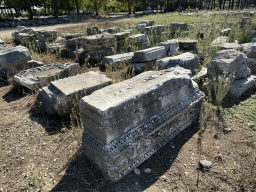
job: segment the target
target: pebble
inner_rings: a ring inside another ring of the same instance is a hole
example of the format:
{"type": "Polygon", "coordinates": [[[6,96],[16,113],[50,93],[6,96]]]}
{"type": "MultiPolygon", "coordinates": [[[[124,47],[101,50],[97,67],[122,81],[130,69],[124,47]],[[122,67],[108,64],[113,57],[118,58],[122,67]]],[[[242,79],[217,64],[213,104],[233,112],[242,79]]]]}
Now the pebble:
{"type": "Polygon", "coordinates": [[[208,170],[211,166],[212,165],[211,161],[203,160],[201,160],[200,163],[201,166],[205,168],[208,168],[208,170]]]}
{"type": "Polygon", "coordinates": [[[23,178],[26,178],[28,176],[25,172],[23,175],[22,173],[23,178]]]}
{"type": "Polygon", "coordinates": [[[162,192],[166,192],[166,190],[164,189],[162,189],[162,192]]]}
{"type": "Polygon", "coordinates": [[[174,146],[170,146],[174,149],[176,147],[174,146]]]}
{"type": "Polygon", "coordinates": [[[143,171],[148,174],[149,173],[151,172],[151,169],[149,168],[147,168],[143,171]]]}
{"type": "Polygon", "coordinates": [[[134,169],[134,173],[137,175],[138,175],[142,172],[138,169],[134,169]]]}
{"type": "Polygon", "coordinates": [[[34,186],[36,185],[32,182],[29,182],[29,186],[33,187],[34,186]]]}

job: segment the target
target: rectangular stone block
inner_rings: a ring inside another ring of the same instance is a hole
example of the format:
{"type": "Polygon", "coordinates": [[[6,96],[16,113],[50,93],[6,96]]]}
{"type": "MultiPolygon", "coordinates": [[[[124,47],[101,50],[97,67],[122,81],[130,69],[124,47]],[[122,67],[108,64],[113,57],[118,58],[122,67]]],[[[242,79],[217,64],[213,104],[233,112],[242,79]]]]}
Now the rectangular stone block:
{"type": "Polygon", "coordinates": [[[82,122],[84,127],[84,131],[82,144],[84,152],[89,159],[99,167],[103,174],[115,182],[130,172],[147,159],[172,138],[191,124],[198,116],[200,109],[201,103],[204,97],[203,93],[199,90],[198,86],[189,76],[190,71],[177,66],[166,70],[158,71],[148,71],[140,74],[132,78],[96,91],[90,95],[82,98],[79,104],[82,122]]]}
{"type": "Polygon", "coordinates": [[[19,72],[18,74],[14,76],[14,80],[18,83],[32,90],[35,89],[48,85],[51,81],[71,76],[76,75],[79,68],[80,68],[78,63],[68,63],[62,64],[58,63],[54,63],[54,64],[45,65],[40,67],[33,68],[19,72]]]}
{"type": "Polygon", "coordinates": [[[84,95],[89,95],[96,90],[104,87],[111,84],[112,80],[108,78],[104,75],[102,75],[97,72],[90,71],[90,72],[85,73],[51,82],[48,86],[39,89],[39,93],[37,97],[37,101],[41,102],[44,110],[51,114],[57,113],[61,114],[65,114],[70,113],[73,99],[74,99],[78,102],[84,95]]]}
{"type": "Polygon", "coordinates": [[[162,42],[157,44],[156,46],[164,46],[166,48],[167,54],[168,56],[172,56],[172,55],[176,54],[177,50],[176,52],[176,41],[174,40],[167,40],[169,41],[162,42]]]}
{"type": "Polygon", "coordinates": [[[120,63],[125,62],[129,63],[131,60],[134,54],[134,52],[131,52],[127,53],[121,54],[109,56],[104,57],[103,62],[102,60],[102,64],[106,64],[117,65],[122,64],[120,63]]]}
{"type": "Polygon", "coordinates": [[[252,75],[246,78],[239,79],[234,81],[231,85],[229,93],[230,93],[232,97],[238,98],[239,97],[248,90],[251,89],[255,89],[256,87],[256,76],[252,75]]]}
{"type": "Polygon", "coordinates": [[[121,33],[117,33],[113,34],[118,41],[123,40],[125,40],[131,32],[119,32],[121,33]]]}
{"type": "Polygon", "coordinates": [[[141,47],[145,47],[149,46],[150,43],[149,40],[148,36],[144,34],[138,34],[130,36],[129,36],[128,40],[129,40],[131,44],[134,44],[140,48],[141,47]]]}
{"type": "Polygon", "coordinates": [[[114,47],[116,39],[114,36],[108,33],[103,33],[103,34],[88,36],[85,37],[82,42],[82,46],[85,51],[94,51],[106,48],[114,47]]]}
{"type": "Polygon", "coordinates": [[[176,56],[164,58],[156,61],[156,66],[157,66],[162,69],[173,67],[178,65],[186,69],[189,69],[194,73],[199,70],[201,69],[201,64],[200,66],[199,61],[197,55],[193,54],[189,52],[188,52],[176,56]]]}
{"type": "Polygon", "coordinates": [[[159,59],[167,56],[167,54],[166,50],[164,46],[157,46],[155,47],[154,47],[138,51],[134,52],[134,56],[132,58],[131,62],[135,63],[136,62],[147,62],[159,59]]]}

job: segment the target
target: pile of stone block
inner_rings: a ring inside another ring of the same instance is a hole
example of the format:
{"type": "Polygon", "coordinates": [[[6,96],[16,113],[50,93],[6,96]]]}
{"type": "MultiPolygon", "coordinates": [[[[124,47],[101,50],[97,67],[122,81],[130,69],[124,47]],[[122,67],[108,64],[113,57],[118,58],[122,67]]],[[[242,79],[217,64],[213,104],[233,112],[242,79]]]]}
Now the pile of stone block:
{"type": "Polygon", "coordinates": [[[134,54],[131,60],[131,61],[130,65],[134,67],[136,71],[141,71],[153,69],[153,68],[155,65],[157,59],[159,59],[163,58],[167,56],[167,52],[165,47],[163,46],[158,46],[150,48],[134,52],[134,54]]]}
{"type": "Polygon", "coordinates": [[[61,79],[67,77],[76,75],[79,68],[80,68],[78,63],[66,63],[62,64],[58,63],[52,63],[54,64],[44,65],[39,67],[33,68],[27,69],[29,70],[24,70],[20,72],[14,76],[14,80],[19,84],[29,89],[34,90],[47,85],[52,81],[57,79],[61,79]]]}
{"type": "MultiPolygon", "coordinates": [[[[247,66],[248,61],[248,57],[243,53],[239,51],[233,49],[229,50],[223,50],[216,53],[213,59],[208,65],[207,75],[210,81],[218,81],[218,77],[224,75],[226,72],[228,76],[232,74],[232,80],[231,78],[232,83],[229,92],[231,96],[237,98],[239,97],[250,88],[255,88],[256,86],[256,76],[252,75],[251,76],[251,71],[247,66]]],[[[212,87],[212,85],[209,86],[212,87]]]]}
{"type": "Polygon", "coordinates": [[[178,66],[166,70],[158,71],[148,71],[140,74],[130,79],[103,88],[94,92],[90,95],[82,98],[79,104],[82,123],[84,127],[84,131],[82,141],[82,146],[85,154],[102,172],[107,177],[114,181],[119,180],[140,165],[179,133],[191,125],[191,123],[197,119],[204,96],[194,81],[189,77],[190,71],[178,66]]]}
{"type": "Polygon", "coordinates": [[[62,79],[53,81],[47,86],[39,89],[39,93],[37,97],[37,101],[40,102],[44,110],[51,114],[59,113],[60,115],[70,113],[72,105],[73,99],[77,102],[86,95],[90,95],[91,93],[112,83],[112,80],[108,78],[104,75],[102,75],[97,72],[90,71],[90,72],[80,74],[75,76],[69,77],[62,79]]]}

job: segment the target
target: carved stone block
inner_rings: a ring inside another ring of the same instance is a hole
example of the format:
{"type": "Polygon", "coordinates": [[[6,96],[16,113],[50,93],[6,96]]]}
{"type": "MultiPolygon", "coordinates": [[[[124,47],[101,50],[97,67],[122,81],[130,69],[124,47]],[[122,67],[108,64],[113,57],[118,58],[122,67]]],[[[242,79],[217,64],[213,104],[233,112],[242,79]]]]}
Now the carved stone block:
{"type": "Polygon", "coordinates": [[[40,67],[33,68],[19,72],[18,74],[14,76],[14,80],[18,83],[32,90],[35,89],[48,85],[50,82],[54,80],[76,75],[77,72],[79,68],[80,68],[78,63],[68,63],[62,64],[58,63],[54,63],[54,64],[45,65],[40,67]]]}
{"type": "Polygon", "coordinates": [[[58,80],[52,82],[47,86],[39,89],[39,93],[37,99],[40,102],[42,102],[42,106],[48,113],[52,114],[56,113],[63,114],[70,113],[72,100],[75,99],[79,101],[83,96],[91,94],[94,91],[110,84],[113,81],[104,75],[102,75],[97,72],[90,71],[90,72],[85,73],[71,77],[66,78],[58,80]]]}
{"type": "Polygon", "coordinates": [[[199,90],[198,86],[189,76],[190,71],[177,66],[172,68],[160,71],[148,71],[129,79],[116,84],[113,84],[102,89],[95,91],[91,95],[83,97],[79,103],[81,116],[84,127],[83,141],[82,143],[84,152],[91,161],[99,167],[103,174],[115,182],[133,170],[147,159],[170,140],[187,127],[197,118],[200,110],[201,103],[204,97],[203,93],[199,90]]]}
{"type": "Polygon", "coordinates": [[[130,62],[130,61],[132,58],[134,54],[134,52],[131,52],[127,53],[121,54],[109,56],[104,57],[104,58],[102,62],[104,64],[118,65],[122,63],[123,62],[130,62]]]}

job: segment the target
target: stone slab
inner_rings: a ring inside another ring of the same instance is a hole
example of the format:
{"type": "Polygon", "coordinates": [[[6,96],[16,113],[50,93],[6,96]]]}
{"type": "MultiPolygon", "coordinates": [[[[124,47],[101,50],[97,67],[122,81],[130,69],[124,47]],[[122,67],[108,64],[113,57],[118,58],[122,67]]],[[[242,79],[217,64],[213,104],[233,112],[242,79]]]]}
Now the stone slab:
{"type": "Polygon", "coordinates": [[[151,26],[155,25],[155,21],[151,20],[143,20],[138,22],[140,23],[138,24],[143,24],[147,26],[151,26]]]}
{"type": "Polygon", "coordinates": [[[9,68],[15,67],[17,65],[23,64],[32,59],[32,57],[29,52],[29,51],[26,47],[22,46],[18,46],[14,47],[3,46],[3,49],[0,50],[0,67],[8,69],[9,68]]]}
{"type": "Polygon", "coordinates": [[[220,46],[224,44],[225,43],[227,43],[228,37],[224,36],[219,36],[221,37],[218,37],[212,41],[211,46],[220,46]]]}
{"type": "Polygon", "coordinates": [[[189,28],[188,27],[187,23],[184,23],[174,22],[170,24],[170,30],[171,32],[175,32],[179,30],[180,31],[185,31],[189,28]]]}
{"type": "Polygon", "coordinates": [[[146,49],[134,52],[134,56],[132,57],[131,62],[135,63],[136,62],[148,62],[162,58],[167,56],[167,54],[166,50],[164,46],[155,46],[157,47],[153,47],[146,49]]]}
{"type": "Polygon", "coordinates": [[[137,34],[135,35],[129,36],[129,38],[128,38],[131,43],[136,45],[140,47],[145,47],[149,46],[149,42],[150,44],[148,36],[144,34],[137,34]]]}
{"type": "Polygon", "coordinates": [[[193,50],[197,49],[198,40],[190,39],[182,39],[184,40],[180,40],[179,43],[179,48],[182,49],[189,50],[193,50]]]}
{"type": "Polygon", "coordinates": [[[104,57],[103,62],[102,60],[102,64],[106,64],[117,65],[121,64],[123,62],[127,62],[129,63],[134,55],[134,52],[131,52],[127,53],[121,54],[109,56],[104,57]]]}
{"type": "Polygon", "coordinates": [[[113,34],[117,40],[117,41],[124,40],[126,39],[131,32],[121,32],[113,34]]]}
{"type": "Polygon", "coordinates": [[[82,46],[85,51],[96,51],[102,49],[113,47],[114,47],[116,39],[112,34],[107,33],[103,33],[103,34],[88,36],[85,37],[82,42],[82,46]]]}
{"type": "Polygon", "coordinates": [[[168,56],[172,56],[172,55],[176,54],[176,41],[174,40],[167,40],[169,41],[162,42],[157,44],[156,46],[164,46],[166,48],[167,54],[168,56]]]}
{"type": "Polygon", "coordinates": [[[203,93],[199,90],[198,86],[188,75],[189,71],[178,66],[166,70],[145,72],[130,79],[106,87],[96,91],[90,95],[82,98],[79,105],[84,129],[82,144],[85,155],[101,170],[104,175],[115,181],[119,180],[138,166],[174,137],[181,131],[188,127],[198,116],[200,109],[201,103],[204,97],[203,93]]]}
{"type": "Polygon", "coordinates": [[[200,73],[198,73],[191,78],[194,80],[198,80],[199,81],[207,77],[207,68],[206,67],[202,67],[201,71],[198,72],[200,73]]]}
{"type": "Polygon", "coordinates": [[[39,89],[39,93],[37,97],[37,101],[41,103],[44,110],[50,114],[59,113],[60,115],[70,113],[72,105],[71,101],[76,98],[77,102],[85,95],[90,95],[93,91],[97,90],[111,84],[112,80],[108,78],[104,75],[102,75],[97,72],[90,71],[90,72],[85,73],[70,77],[58,80],[52,82],[47,86],[39,89]]]}
{"type": "Polygon", "coordinates": [[[239,97],[244,93],[251,88],[255,89],[256,87],[256,76],[252,75],[246,78],[240,79],[239,79],[233,82],[233,83],[230,88],[230,91],[229,91],[232,97],[238,98],[239,97]]]}
{"type": "Polygon", "coordinates": [[[251,75],[256,75],[256,58],[248,58],[247,63],[248,68],[251,70],[251,75]]]}
{"type": "Polygon", "coordinates": [[[99,34],[99,28],[96,26],[92,27],[88,27],[87,30],[87,35],[94,35],[99,34]]]}
{"type": "Polygon", "coordinates": [[[249,58],[256,58],[256,42],[251,42],[249,43],[241,44],[243,51],[249,58]]]}
{"type": "Polygon", "coordinates": [[[228,49],[232,49],[241,50],[242,48],[242,46],[236,43],[225,43],[221,45],[220,48],[222,50],[228,49]]]}
{"type": "Polygon", "coordinates": [[[18,74],[14,76],[14,80],[18,83],[32,90],[48,85],[50,82],[54,80],[63,78],[76,75],[77,72],[79,68],[80,68],[78,63],[68,63],[62,64],[58,63],[54,63],[52,64],[46,65],[39,67],[33,68],[19,72],[18,74]]]}
{"type": "Polygon", "coordinates": [[[189,69],[194,73],[200,70],[201,68],[200,63],[199,65],[199,60],[197,56],[198,55],[193,54],[189,52],[188,52],[175,56],[171,57],[167,57],[156,61],[156,67],[157,65],[160,69],[164,69],[176,66],[178,65],[186,69],[189,69]]]}
{"type": "Polygon", "coordinates": [[[37,40],[42,41],[49,41],[47,42],[55,40],[57,37],[57,30],[52,30],[48,29],[50,30],[46,30],[34,31],[35,35],[36,33],[37,40]]]}

